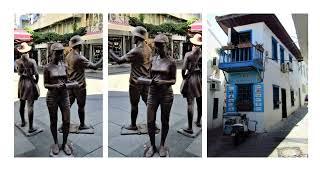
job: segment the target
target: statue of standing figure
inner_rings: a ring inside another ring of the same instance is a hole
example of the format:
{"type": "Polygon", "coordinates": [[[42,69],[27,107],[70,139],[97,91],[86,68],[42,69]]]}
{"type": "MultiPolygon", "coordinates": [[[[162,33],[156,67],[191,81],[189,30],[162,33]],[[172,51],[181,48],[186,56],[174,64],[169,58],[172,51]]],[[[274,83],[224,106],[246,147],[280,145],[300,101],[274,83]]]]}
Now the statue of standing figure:
{"type": "Polygon", "coordinates": [[[174,97],[172,87],[176,82],[176,65],[172,57],[168,56],[169,45],[169,41],[168,37],[163,34],[160,34],[155,37],[154,41],[157,55],[153,57],[151,65],[149,77],[150,79],[150,87],[148,95],[147,104],[147,124],[150,141],[151,146],[150,146],[145,155],[147,157],[151,157],[158,151],[155,142],[156,120],[156,115],[159,105],[161,109],[161,140],[159,149],[159,153],[160,157],[167,157],[167,150],[165,144],[166,139],[169,129],[169,125],[170,113],[173,102],[174,97]]]}
{"type": "Polygon", "coordinates": [[[78,114],[80,122],[79,130],[91,129],[90,128],[90,127],[85,124],[85,108],[87,91],[86,88],[86,83],[85,70],[88,69],[93,69],[95,70],[102,66],[103,61],[102,57],[97,63],[94,63],[90,62],[87,58],[80,54],[82,47],[82,45],[84,42],[79,35],[75,35],[70,39],[69,43],[69,47],[71,47],[71,51],[69,53],[66,57],[67,70],[68,80],[72,82],[74,81],[78,83],[79,84],[79,88],[73,89],[69,89],[70,107],[71,107],[73,103],[77,100],[78,108],[78,114]]]}
{"type": "Polygon", "coordinates": [[[146,41],[147,37],[147,31],[144,27],[138,26],[132,31],[134,42],[137,46],[128,52],[128,53],[121,57],[117,56],[113,51],[114,50],[109,49],[109,54],[112,59],[119,64],[127,63],[131,63],[131,71],[129,81],[130,85],[129,86],[129,92],[131,108],[131,124],[124,127],[128,130],[138,130],[136,123],[138,112],[138,105],[141,97],[144,103],[147,104],[147,100],[149,87],[143,84],[138,84],[138,77],[146,77],[149,75],[149,71],[152,53],[151,48],[147,45],[146,41]]]}
{"type": "Polygon", "coordinates": [[[50,127],[54,142],[54,144],[51,148],[51,150],[54,155],[58,155],[60,151],[57,134],[57,123],[58,119],[57,112],[59,107],[62,115],[62,123],[63,141],[61,149],[65,152],[66,155],[72,155],[72,149],[67,142],[69,132],[70,122],[70,104],[68,92],[68,89],[78,88],[78,82],[69,82],[67,76],[67,68],[64,62],[64,58],[63,54],[64,48],[62,44],[58,43],[53,43],[50,48],[51,54],[51,61],[45,66],[44,71],[44,87],[48,89],[46,100],[47,105],[50,117],[50,127]]]}
{"type": "Polygon", "coordinates": [[[27,101],[28,112],[29,128],[28,132],[33,133],[37,131],[37,127],[36,129],[33,125],[34,110],[33,112],[34,102],[36,100],[37,100],[40,94],[37,84],[39,79],[39,74],[38,74],[36,61],[33,59],[29,58],[29,52],[32,48],[27,43],[23,42],[17,49],[21,54],[21,58],[15,61],[16,65],[16,68],[19,75],[20,76],[18,84],[18,97],[20,100],[20,107],[21,127],[25,127],[26,123],[25,118],[25,105],[27,101]]]}
{"type": "Polygon", "coordinates": [[[182,76],[184,80],[183,84],[181,88],[183,97],[186,98],[188,106],[187,108],[188,116],[188,127],[183,129],[186,133],[193,134],[193,127],[192,122],[193,124],[194,103],[194,99],[196,99],[197,105],[197,113],[198,111],[197,121],[195,122],[196,126],[201,127],[202,105],[202,66],[201,68],[202,60],[202,53],[201,49],[202,41],[202,36],[199,34],[195,34],[193,38],[190,39],[191,43],[193,44],[191,52],[187,52],[185,56],[183,65],[182,70],[182,76]]]}

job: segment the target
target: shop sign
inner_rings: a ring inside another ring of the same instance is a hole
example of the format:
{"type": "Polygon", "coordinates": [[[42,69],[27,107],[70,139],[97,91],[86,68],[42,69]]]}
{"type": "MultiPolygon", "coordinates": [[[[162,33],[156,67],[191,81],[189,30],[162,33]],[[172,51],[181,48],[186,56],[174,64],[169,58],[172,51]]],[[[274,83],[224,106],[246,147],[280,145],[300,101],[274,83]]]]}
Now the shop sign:
{"type": "Polygon", "coordinates": [[[257,83],[259,84],[254,84],[253,87],[253,92],[254,108],[254,112],[264,112],[264,92],[263,83],[257,83]]]}
{"type": "Polygon", "coordinates": [[[260,78],[257,72],[253,71],[248,71],[244,72],[237,72],[229,73],[228,75],[228,79],[229,83],[234,84],[254,84],[260,82],[260,78]]]}
{"type": "Polygon", "coordinates": [[[226,111],[229,112],[236,112],[236,99],[237,91],[237,87],[236,85],[228,84],[226,87],[226,111]]]}

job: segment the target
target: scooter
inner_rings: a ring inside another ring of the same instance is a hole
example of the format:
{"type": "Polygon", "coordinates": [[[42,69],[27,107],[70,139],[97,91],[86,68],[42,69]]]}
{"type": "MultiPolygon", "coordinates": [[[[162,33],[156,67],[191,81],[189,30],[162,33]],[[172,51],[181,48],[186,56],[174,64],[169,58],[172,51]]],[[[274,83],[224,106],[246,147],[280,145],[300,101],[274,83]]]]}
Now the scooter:
{"type": "Polygon", "coordinates": [[[223,118],[224,120],[223,135],[230,136],[232,137],[234,145],[237,146],[242,142],[248,137],[250,133],[252,133],[256,132],[256,127],[258,123],[258,122],[253,120],[249,120],[249,118],[247,118],[246,114],[236,113],[224,113],[223,118]],[[253,130],[249,129],[249,122],[252,123],[250,122],[254,123],[254,128],[253,130]]]}

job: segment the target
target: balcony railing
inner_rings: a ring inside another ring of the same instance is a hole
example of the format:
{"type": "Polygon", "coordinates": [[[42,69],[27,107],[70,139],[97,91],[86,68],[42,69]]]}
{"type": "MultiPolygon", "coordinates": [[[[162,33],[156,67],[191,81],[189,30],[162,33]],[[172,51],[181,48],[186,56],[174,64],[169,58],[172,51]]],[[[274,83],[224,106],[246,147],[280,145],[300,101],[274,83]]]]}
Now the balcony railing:
{"type": "Polygon", "coordinates": [[[234,71],[246,71],[254,68],[257,69],[262,70],[263,68],[263,48],[260,46],[254,46],[250,44],[250,45],[234,47],[234,46],[223,47],[223,48],[222,52],[220,52],[219,64],[219,68],[222,70],[229,72],[234,71]]]}

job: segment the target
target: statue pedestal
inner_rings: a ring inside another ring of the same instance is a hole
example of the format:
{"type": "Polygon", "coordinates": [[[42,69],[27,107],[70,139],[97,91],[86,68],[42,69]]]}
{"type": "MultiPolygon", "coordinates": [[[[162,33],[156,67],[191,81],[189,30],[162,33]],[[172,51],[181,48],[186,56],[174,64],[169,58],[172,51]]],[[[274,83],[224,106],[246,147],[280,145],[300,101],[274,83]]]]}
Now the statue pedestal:
{"type": "MultiPolygon", "coordinates": [[[[129,130],[125,128],[125,125],[121,127],[121,129],[120,134],[123,135],[135,135],[148,134],[148,131],[147,124],[137,124],[138,130],[129,130]]],[[[157,129],[155,133],[158,134],[160,131],[160,129],[157,129]]]]}
{"type": "Polygon", "coordinates": [[[185,132],[182,128],[176,131],[179,133],[183,135],[191,138],[195,138],[196,137],[201,133],[202,129],[201,127],[194,126],[193,129],[193,133],[191,134],[187,132],[185,132]]]}
{"type": "MultiPolygon", "coordinates": [[[[149,150],[150,146],[150,145],[145,144],[144,147],[144,153],[143,157],[146,157],[146,152],[149,150]]],[[[169,152],[169,148],[165,146],[166,152],[166,156],[164,157],[170,157],[169,152]]],[[[159,158],[160,157],[159,152],[157,152],[151,157],[156,157],[154,158],[158,157],[159,158]]],[[[159,151],[159,148],[158,149],[159,151]]]]}
{"type": "Polygon", "coordinates": [[[72,143],[70,143],[68,144],[71,150],[71,155],[69,155],[65,154],[65,153],[61,148],[61,144],[59,144],[60,151],[59,152],[57,155],[53,154],[52,149],[53,145],[50,146],[50,150],[49,155],[51,157],[63,157],[61,158],[68,157],[75,157],[74,155],[74,151],[72,143]]]}
{"type": "MultiPolygon", "coordinates": [[[[78,124],[74,124],[70,123],[69,133],[82,134],[94,134],[94,130],[93,126],[89,125],[87,126],[91,128],[87,129],[81,130],[80,131],[79,126],[78,124]]],[[[62,134],[62,124],[58,130],[60,134],[61,132],[62,134]]]]}
{"type": "Polygon", "coordinates": [[[37,130],[31,133],[28,132],[29,128],[28,124],[26,123],[27,124],[23,127],[21,127],[21,123],[15,123],[15,125],[20,131],[21,129],[21,131],[24,135],[28,137],[33,136],[37,134],[42,132],[44,130],[40,128],[34,124],[34,128],[38,129],[37,130]]]}

